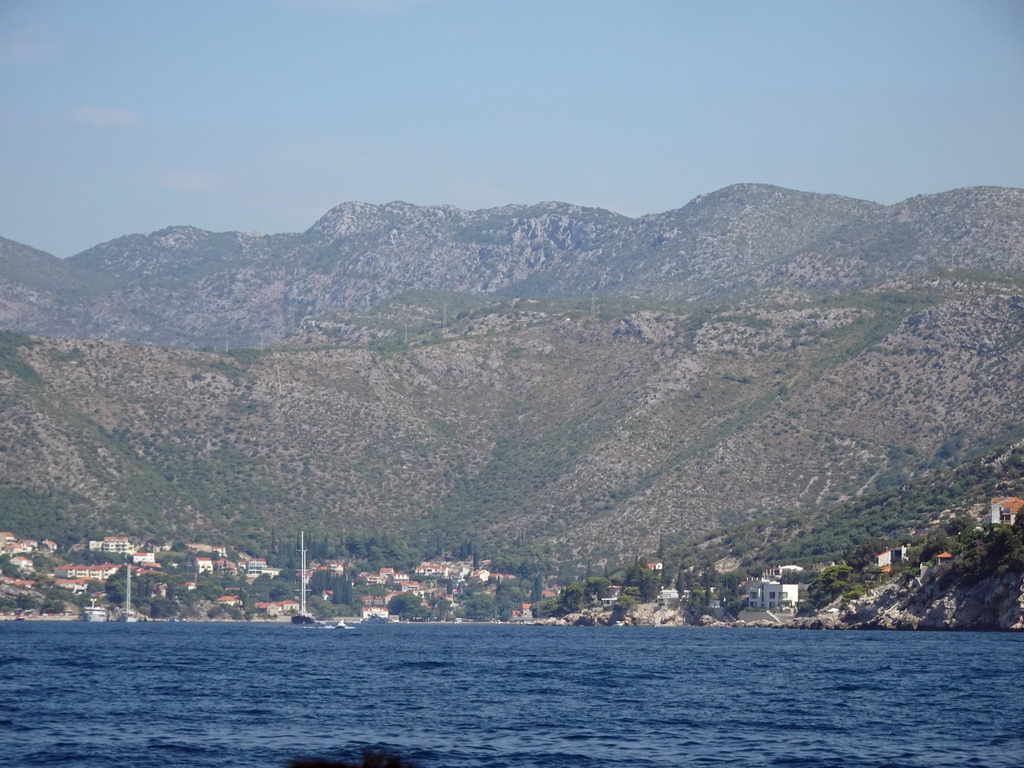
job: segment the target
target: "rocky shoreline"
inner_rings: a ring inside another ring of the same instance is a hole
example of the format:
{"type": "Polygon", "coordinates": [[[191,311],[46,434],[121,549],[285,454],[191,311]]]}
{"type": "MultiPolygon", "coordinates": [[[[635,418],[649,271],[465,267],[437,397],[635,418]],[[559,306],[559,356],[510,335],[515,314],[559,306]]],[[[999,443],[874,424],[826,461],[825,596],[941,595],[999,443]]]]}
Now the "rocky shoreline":
{"type": "Polygon", "coordinates": [[[709,616],[687,617],[684,610],[651,604],[636,605],[627,611],[589,609],[562,617],[539,620],[536,624],[555,626],[659,626],[663,627],[708,626],[753,627],[795,629],[840,630],[872,629],[877,630],[982,631],[1024,631],[1024,572],[1009,572],[979,580],[973,584],[948,586],[940,580],[922,582],[919,578],[908,581],[895,580],[879,584],[862,597],[848,601],[839,600],[816,613],[798,616],[790,621],[721,621],[709,616]]]}
{"type": "MultiPolygon", "coordinates": [[[[813,614],[799,615],[791,620],[756,621],[721,620],[681,608],[650,604],[635,605],[625,611],[618,609],[588,609],[568,615],[518,623],[548,626],[753,627],[819,630],[845,630],[1024,631],[1024,572],[1011,571],[981,579],[971,584],[950,584],[940,579],[893,580],[879,584],[862,597],[847,601],[841,599],[813,614]]],[[[69,621],[80,619],[80,614],[24,615],[27,620],[69,621]]],[[[195,621],[227,621],[226,617],[189,619],[195,621]]],[[[0,615],[0,621],[16,619],[14,612],[0,615]]],[[[275,623],[273,618],[262,618],[255,621],[275,623]]]]}
{"type": "Polygon", "coordinates": [[[973,584],[947,588],[939,580],[922,583],[916,579],[909,583],[894,581],[879,585],[862,597],[842,605],[838,604],[809,617],[798,617],[792,626],[805,629],[861,629],[975,631],[1024,631],[1024,573],[1008,572],[1003,574],[982,579],[973,584]]]}

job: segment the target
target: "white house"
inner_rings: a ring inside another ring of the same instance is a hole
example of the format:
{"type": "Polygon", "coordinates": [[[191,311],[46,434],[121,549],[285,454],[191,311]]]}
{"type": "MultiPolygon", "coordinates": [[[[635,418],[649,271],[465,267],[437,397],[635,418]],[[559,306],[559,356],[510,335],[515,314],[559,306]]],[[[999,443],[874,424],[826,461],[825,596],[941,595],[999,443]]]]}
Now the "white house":
{"type": "Polygon", "coordinates": [[[101,541],[89,541],[89,547],[90,551],[99,551],[107,553],[124,554],[130,554],[136,549],[128,537],[106,537],[101,541]]]}
{"type": "Polygon", "coordinates": [[[658,602],[663,605],[676,604],[680,601],[680,596],[678,590],[674,589],[662,589],[657,598],[658,602]]]}
{"type": "Polygon", "coordinates": [[[884,551],[876,555],[876,566],[880,568],[890,566],[894,563],[901,562],[906,559],[908,549],[906,545],[902,546],[884,551]]]}
{"type": "Polygon", "coordinates": [[[780,566],[774,566],[763,571],[763,579],[776,580],[782,582],[791,582],[799,579],[799,574],[804,570],[801,566],[791,565],[782,565],[780,566]]]}
{"type": "Polygon", "coordinates": [[[1024,500],[1016,497],[1001,497],[991,499],[989,523],[993,525],[1004,523],[1012,525],[1021,508],[1024,507],[1024,500]]]}
{"type": "Polygon", "coordinates": [[[124,567],[122,565],[114,564],[92,565],[77,565],[69,564],[58,566],[54,571],[55,578],[73,579],[77,579],[81,578],[95,580],[104,581],[124,567]]]}
{"type": "Polygon", "coordinates": [[[799,584],[783,584],[777,581],[762,578],[748,583],[748,608],[755,610],[768,610],[795,609],[799,602],[799,584]]]}

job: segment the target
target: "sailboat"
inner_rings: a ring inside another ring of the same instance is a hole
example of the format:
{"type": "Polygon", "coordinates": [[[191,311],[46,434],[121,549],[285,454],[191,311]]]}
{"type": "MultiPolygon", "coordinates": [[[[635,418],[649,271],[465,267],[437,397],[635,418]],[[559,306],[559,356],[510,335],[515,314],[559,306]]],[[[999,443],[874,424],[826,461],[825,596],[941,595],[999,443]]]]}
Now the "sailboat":
{"type": "Polygon", "coordinates": [[[313,625],[317,623],[315,619],[307,610],[306,604],[307,582],[306,551],[304,544],[304,532],[300,532],[300,569],[299,573],[300,589],[300,608],[298,613],[292,616],[291,620],[292,624],[313,625]]]}
{"type": "Polygon", "coordinates": [[[131,605],[131,563],[126,564],[126,574],[127,578],[126,585],[126,593],[124,609],[117,621],[128,623],[136,623],[138,620],[137,616],[132,612],[131,605]]]}

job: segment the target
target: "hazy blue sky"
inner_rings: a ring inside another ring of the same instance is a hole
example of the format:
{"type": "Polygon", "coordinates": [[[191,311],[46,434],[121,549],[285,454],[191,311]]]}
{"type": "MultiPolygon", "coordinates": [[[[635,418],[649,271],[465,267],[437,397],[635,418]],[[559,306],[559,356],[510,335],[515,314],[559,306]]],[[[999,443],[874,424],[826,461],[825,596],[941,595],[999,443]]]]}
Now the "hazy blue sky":
{"type": "Polygon", "coordinates": [[[344,201],[442,203],[473,209],[556,199],[636,215],[680,208],[695,196],[736,182],[759,182],[892,203],[913,195],[972,185],[1024,186],[1024,2],[918,0],[779,2],[656,0],[134,0],[0,0],[0,235],[65,257],[113,237],[185,223],[212,230],[303,231],[329,208],[344,201]]]}

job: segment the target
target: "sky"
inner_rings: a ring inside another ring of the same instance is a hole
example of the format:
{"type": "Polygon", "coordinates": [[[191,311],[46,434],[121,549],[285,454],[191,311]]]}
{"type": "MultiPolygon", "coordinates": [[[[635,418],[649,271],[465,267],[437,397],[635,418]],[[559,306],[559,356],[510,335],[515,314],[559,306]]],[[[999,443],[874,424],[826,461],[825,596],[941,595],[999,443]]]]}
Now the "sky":
{"type": "Polygon", "coordinates": [[[122,235],[187,224],[214,231],[299,232],[342,202],[447,204],[470,210],[557,200],[637,216],[680,208],[696,196],[736,183],[764,183],[891,204],[915,195],[977,185],[1024,187],[1024,3],[1017,0],[838,0],[803,2],[736,0],[507,0],[0,0],[0,235],[64,258],[122,235]]]}

